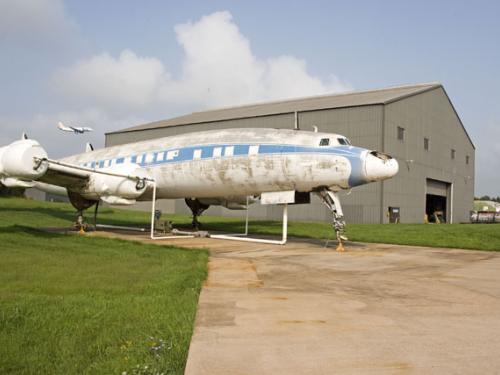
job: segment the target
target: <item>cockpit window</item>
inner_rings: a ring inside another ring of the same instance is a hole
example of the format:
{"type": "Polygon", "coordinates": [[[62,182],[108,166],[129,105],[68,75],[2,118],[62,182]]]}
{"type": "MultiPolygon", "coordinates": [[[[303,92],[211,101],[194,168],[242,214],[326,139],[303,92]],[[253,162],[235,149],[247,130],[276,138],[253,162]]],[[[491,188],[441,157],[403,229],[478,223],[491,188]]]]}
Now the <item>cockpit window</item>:
{"type": "Polygon", "coordinates": [[[330,139],[328,138],[324,138],[320,140],[320,144],[318,145],[323,146],[328,146],[330,143],[330,139]]]}
{"type": "Polygon", "coordinates": [[[341,137],[337,138],[337,139],[339,143],[339,144],[344,145],[351,145],[350,141],[349,140],[349,139],[341,137]]]}

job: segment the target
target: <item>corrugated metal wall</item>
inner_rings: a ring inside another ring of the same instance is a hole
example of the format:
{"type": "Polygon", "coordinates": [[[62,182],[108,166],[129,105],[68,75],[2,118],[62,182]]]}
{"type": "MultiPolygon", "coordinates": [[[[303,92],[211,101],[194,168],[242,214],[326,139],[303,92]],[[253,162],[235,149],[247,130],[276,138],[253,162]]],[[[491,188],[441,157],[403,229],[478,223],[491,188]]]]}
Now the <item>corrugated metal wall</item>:
{"type": "MultiPolygon", "coordinates": [[[[387,210],[389,206],[401,207],[401,222],[422,222],[425,212],[425,190],[427,178],[453,183],[453,217],[455,222],[466,221],[473,201],[474,175],[474,150],[461,126],[459,121],[442,87],[386,105],[374,105],[299,112],[298,119],[300,130],[311,130],[315,125],[322,131],[342,134],[350,138],[353,144],[370,149],[382,150],[396,157],[400,164],[400,172],[395,178],[381,183],[374,183],[356,188],[348,195],[341,193],[341,199],[346,219],[353,223],[371,223],[388,222],[387,210]],[[405,138],[403,142],[397,139],[397,126],[405,128],[405,138]],[[424,136],[430,140],[430,150],[425,152],[423,145],[424,136]],[[456,150],[455,160],[451,159],[451,148],[456,150]],[[465,164],[465,155],[469,156],[469,165],[465,164]]],[[[162,128],[124,133],[114,133],[106,136],[106,145],[109,146],[197,131],[245,127],[294,128],[294,113],[162,128]]],[[[290,206],[290,220],[322,221],[331,219],[331,215],[318,199],[313,198],[311,205],[290,206]]],[[[281,208],[256,205],[251,208],[251,216],[256,218],[281,219],[281,208]]],[[[211,207],[206,214],[232,216],[242,216],[243,212],[226,210],[220,207],[211,207]]],[[[173,206],[175,212],[190,213],[183,200],[177,200],[173,206]]],[[[169,205],[166,212],[173,208],[169,205]]]]}
{"type": "Polygon", "coordinates": [[[384,182],[384,211],[389,206],[401,207],[401,222],[423,222],[425,211],[426,178],[428,178],[453,184],[453,222],[468,221],[469,212],[472,208],[474,189],[474,150],[465,132],[442,87],[433,90],[386,105],[385,110],[385,151],[396,157],[400,163],[400,172],[392,179],[384,182]],[[405,128],[405,140],[401,141],[397,139],[397,126],[405,128]],[[429,150],[424,150],[424,138],[429,138],[429,150]],[[456,150],[454,160],[451,156],[452,149],[456,150]],[[469,158],[469,164],[465,164],[467,154],[469,158]]]}

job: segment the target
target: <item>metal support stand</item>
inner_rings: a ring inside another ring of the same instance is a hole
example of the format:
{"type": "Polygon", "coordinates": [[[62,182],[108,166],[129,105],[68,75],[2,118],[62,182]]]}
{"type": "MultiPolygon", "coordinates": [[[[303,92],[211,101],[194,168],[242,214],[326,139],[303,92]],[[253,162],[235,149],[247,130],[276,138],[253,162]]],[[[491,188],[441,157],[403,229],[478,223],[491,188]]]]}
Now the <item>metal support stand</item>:
{"type": "MultiPolygon", "coordinates": [[[[246,201],[245,220],[245,229],[243,233],[236,233],[226,234],[226,236],[235,237],[243,237],[248,236],[249,230],[249,199],[247,196],[246,201]]],[[[209,237],[214,238],[218,235],[212,235],[209,237]]]]}
{"type": "MultiPolygon", "coordinates": [[[[288,204],[283,205],[282,240],[272,240],[252,238],[247,237],[249,230],[249,214],[248,210],[249,202],[247,196],[247,205],[245,225],[245,231],[243,234],[227,235],[211,235],[208,237],[217,239],[241,241],[284,245],[287,241],[288,217],[288,204]]],[[[159,239],[168,239],[193,238],[208,235],[206,232],[201,232],[194,234],[177,230],[173,231],[174,235],[164,236],[155,236],[154,230],[155,224],[156,193],[157,186],[155,181],[153,179],[151,182],[153,186],[152,200],[151,217],[150,238],[154,240],[159,239]]]]}
{"type": "Polygon", "coordinates": [[[197,237],[197,236],[193,234],[189,234],[185,232],[176,231],[177,234],[175,234],[167,236],[155,236],[154,230],[155,224],[155,218],[156,196],[156,190],[157,188],[155,180],[151,181],[153,187],[152,202],[151,217],[150,238],[154,240],[163,239],[171,239],[188,238],[192,238],[197,237]]]}
{"type": "Polygon", "coordinates": [[[287,240],[288,211],[288,204],[284,204],[283,207],[282,237],[282,240],[271,240],[254,238],[246,237],[241,236],[248,236],[248,207],[247,209],[245,229],[245,234],[227,235],[210,235],[211,238],[227,240],[231,240],[240,241],[262,243],[275,244],[282,245],[286,244],[287,240]]]}

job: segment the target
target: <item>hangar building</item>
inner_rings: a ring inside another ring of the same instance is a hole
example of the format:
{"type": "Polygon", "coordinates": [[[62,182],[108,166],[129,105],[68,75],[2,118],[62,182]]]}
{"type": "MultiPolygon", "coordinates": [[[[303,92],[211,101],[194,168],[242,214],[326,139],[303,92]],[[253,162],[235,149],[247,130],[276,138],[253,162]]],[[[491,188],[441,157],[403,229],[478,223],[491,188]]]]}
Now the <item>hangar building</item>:
{"type": "MultiPolygon", "coordinates": [[[[437,212],[447,222],[468,222],[473,203],[475,147],[441,83],[426,83],[380,89],[319,96],[210,110],[128,128],[106,134],[106,146],[115,145],[205,130],[233,128],[286,128],[312,131],[314,125],[319,131],[337,133],[347,136],[354,145],[386,152],[398,160],[400,167],[398,175],[387,181],[373,183],[353,189],[352,194],[340,194],[346,221],[353,223],[383,223],[399,221],[403,223],[422,223],[426,214],[432,220],[437,212]]],[[[319,200],[313,199],[311,204],[291,207],[290,216],[292,220],[316,221],[331,220],[331,214],[319,200]]],[[[279,219],[282,211],[277,207],[257,205],[251,208],[251,217],[279,219]]],[[[168,212],[186,213],[190,212],[180,199],[163,208],[168,212]]],[[[206,214],[223,215],[242,215],[219,207],[211,207],[206,214]]]]}

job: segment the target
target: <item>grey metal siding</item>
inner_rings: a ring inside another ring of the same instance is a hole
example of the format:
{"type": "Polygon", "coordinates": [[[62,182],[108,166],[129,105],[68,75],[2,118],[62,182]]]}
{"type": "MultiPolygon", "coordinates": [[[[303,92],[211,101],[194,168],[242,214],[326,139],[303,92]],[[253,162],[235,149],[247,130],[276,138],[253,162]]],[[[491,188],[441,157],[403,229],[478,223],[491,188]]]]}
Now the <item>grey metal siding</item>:
{"type": "Polygon", "coordinates": [[[425,190],[427,178],[443,181],[453,184],[453,222],[466,221],[473,203],[474,183],[474,149],[443,89],[440,87],[433,90],[410,97],[387,105],[385,119],[385,151],[397,158],[400,164],[400,171],[397,176],[390,180],[384,182],[384,211],[389,206],[401,207],[401,222],[422,222],[425,214],[425,190]],[[397,126],[405,128],[405,140],[401,141],[397,139],[397,126]],[[430,140],[429,150],[424,150],[424,137],[430,140]],[[456,149],[455,159],[451,159],[451,149],[456,149]],[[470,162],[466,166],[465,159],[466,155],[470,155],[470,162]]]}

